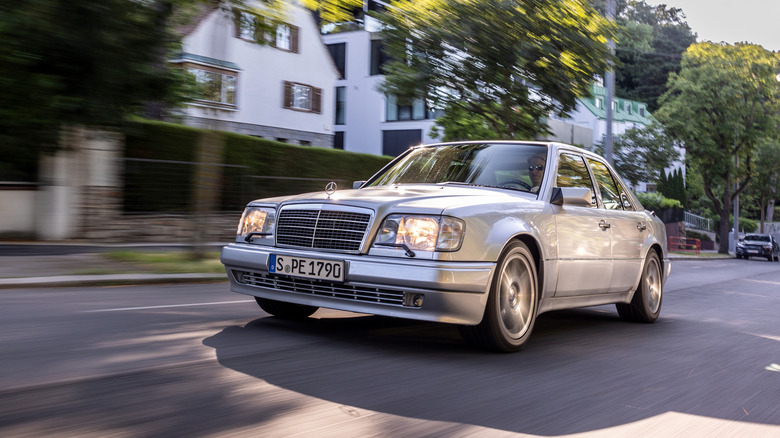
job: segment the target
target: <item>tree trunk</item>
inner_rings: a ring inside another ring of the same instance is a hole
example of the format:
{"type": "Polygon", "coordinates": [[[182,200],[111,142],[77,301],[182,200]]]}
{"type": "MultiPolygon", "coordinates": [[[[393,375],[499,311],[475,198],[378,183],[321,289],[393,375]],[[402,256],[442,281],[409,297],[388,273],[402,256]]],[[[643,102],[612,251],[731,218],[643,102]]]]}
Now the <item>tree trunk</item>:
{"type": "Polygon", "coordinates": [[[729,254],[729,237],[731,228],[730,224],[730,220],[729,209],[725,209],[720,213],[719,230],[718,234],[720,238],[719,254],[729,254]]]}

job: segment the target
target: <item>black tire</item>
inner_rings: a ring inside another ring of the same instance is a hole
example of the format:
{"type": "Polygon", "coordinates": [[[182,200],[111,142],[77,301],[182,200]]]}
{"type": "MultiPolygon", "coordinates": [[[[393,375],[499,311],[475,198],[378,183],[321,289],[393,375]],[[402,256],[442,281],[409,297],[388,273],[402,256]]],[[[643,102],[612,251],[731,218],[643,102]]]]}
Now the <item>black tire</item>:
{"type": "Polygon", "coordinates": [[[770,254],[771,255],[767,256],[767,260],[771,262],[774,261],[774,256],[770,254]]]}
{"type": "Polygon", "coordinates": [[[737,259],[741,259],[743,258],[742,255],[737,254],[736,257],[737,259]]]}
{"type": "Polygon", "coordinates": [[[477,326],[459,326],[460,334],[469,342],[485,348],[506,352],[514,352],[520,350],[529,339],[537,316],[538,306],[538,280],[535,262],[532,254],[526,245],[516,240],[507,246],[499,259],[494,275],[484,315],[482,321],[477,326]]]}
{"type": "Polygon", "coordinates": [[[660,313],[663,296],[663,270],[658,256],[656,252],[651,250],[648,254],[643,267],[642,274],[638,287],[630,303],[617,303],[616,306],[618,313],[622,319],[629,321],[651,323],[657,320],[660,313]]]}
{"type": "Polygon", "coordinates": [[[286,319],[304,319],[311,315],[318,310],[318,307],[284,302],[257,297],[255,297],[257,304],[266,312],[276,317],[286,319]]]}

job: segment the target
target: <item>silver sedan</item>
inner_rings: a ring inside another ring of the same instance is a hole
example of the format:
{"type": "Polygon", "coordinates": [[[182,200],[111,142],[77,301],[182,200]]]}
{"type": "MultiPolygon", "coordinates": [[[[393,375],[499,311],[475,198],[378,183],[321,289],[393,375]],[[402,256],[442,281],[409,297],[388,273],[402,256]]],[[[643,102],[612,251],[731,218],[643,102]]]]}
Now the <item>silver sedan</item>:
{"type": "Polygon", "coordinates": [[[552,310],[615,303],[620,317],[630,321],[654,322],[660,314],[663,286],[670,272],[664,224],[644,208],[602,157],[577,147],[558,143],[536,142],[485,141],[447,143],[414,147],[388,164],[369,180],[356,183],[352,189],[340,190],[331,183],[321,192],[251,201],[243,212],[235,242],[224,247],[221,256],[233,291],[254,296],[262,310],[281,318],[306,318],[320,307],[405,318],[457,324],[466,341],[500,351],[517,351],[527,343],[538,314],[552,310]]]}

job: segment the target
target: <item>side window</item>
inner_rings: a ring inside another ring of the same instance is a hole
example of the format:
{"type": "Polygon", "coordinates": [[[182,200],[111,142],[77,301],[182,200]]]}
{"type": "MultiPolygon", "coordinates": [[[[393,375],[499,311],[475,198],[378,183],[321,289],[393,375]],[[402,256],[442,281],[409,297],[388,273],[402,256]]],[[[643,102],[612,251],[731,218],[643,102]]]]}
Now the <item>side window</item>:
{"type": "Polygon", "coordinates": [[[604,207],[607,209],[623,210],[623,201],[621,198],[621,192],[614,178],[605,164],[594,160],[588,159],[588,162],[598,185],[604,207]]]}
{"type": "Polygon", "coordinates": [[[592,196],[591,207],[597,207],[596,197],[594,187],[589,174],[585,163],[582,157],[564,153],[559,156],[558,171],[556,179],[556,183],[557,187],[585,187],[591,190],[592,196]]]}

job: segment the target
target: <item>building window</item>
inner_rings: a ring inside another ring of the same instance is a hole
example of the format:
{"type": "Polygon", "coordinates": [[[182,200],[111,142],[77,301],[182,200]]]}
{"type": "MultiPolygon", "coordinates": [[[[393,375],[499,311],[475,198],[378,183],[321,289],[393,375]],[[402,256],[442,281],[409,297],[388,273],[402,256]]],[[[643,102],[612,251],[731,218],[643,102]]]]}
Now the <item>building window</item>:
{"type": "Polygon", "coordinates": [[[283,23],[278,25],[276,28],[274,38],[271,42],[271,45],[279,49],[297,53],[299,52],[299,27],[283,23]]]}
{"type": "Polygon", "coordinates": [[[616,111],[617,107],[617,105],[615,101],[613,101],[611,107],[613,111],[616,111]]]}
{"type": "Polygon", "coordinates": [[[603,106],[603,102],[601,98],[596,98],[595,100],[595,104],[596,108],[601,109],[603,106]]]}
{"type": "Polygon", "coordinates": [[[235,37],[248,41],[265,44],[284,50],[298,53],[299,27],[283,23],[277,25],[275,29],[267,26],[263,24],[263,18],[250,12],[238,10],[234,12],[235,22],[235,37]],[[271,31],[271,35],[266,33],[271,31]]]}
{"type": "Polygon", "coordinates": [[[336,87],[336,92],[335,125],[345,125],[346,96],[346,87],[341,87],[336,87]]]}
{"type": "Polygon", "coordinates": [[[645,116],[645,108],[642,106],[640,106],[639,111],[640,116],[645,116]]]}
{"type": "Polygon", "coordinates": [[[405,101],[399,102],[395,96],[386,96],[386,122],[397,121],[422,120],[433,118],[431,112],[427,111],[424,100],[419,98],[409,101],[405,101]]]}
{"type": "Polygon", "coordinates": [[[285,81],[284,84],[284,98],[283,107],[289,109],[319,113],[321,112],[321,89],[307,85],[285,81]]]}
{"type": "Polygon", "coordinates": [[[198,99],[204,101],[230,105],[236,105],[236,90],[237,78],[235,74],[229,73],[224,73],[213,70],[207,70],[189,67],[188,70],[195,78],[200,87],[198,99]]]}
{"type": "Polygon", "coordinates": [[[385,63],[390,59],[386,54],[381,40],[372,40],[371,42],[370,71],[370,75],[377,75],[384,74],[383,67],[385,63]]]}
{"type": "Polygon", "coordinates": [[[406,151],[409,147],[421,144],[422,136],[422,130],[382,130],[382,145],[383,155],[393,156],[397,156],[406,151]]]}
{"type": "Polygon", "coordinates": [[[344,139],[345,133],[342,131],[336,131],[334,137],[334,149],[337,149],[344,150],[344,139]]]}
{"type": "Polygon", "coordinates": [[[628,114],[632,114],[632,108],[630,103],[626,103],[625,108],[625,109],[628,114]]]}
{"type": "Polygon", "coordinates": [[[242,39],[250,41],[257,42],[258,31],[261,27],[259,21],[262,19],[254,14],[245,11],[235,10],[235,36],[242,39]]]}
{"type": "Polygon", "coordinates": [[[346,43],[340,43],[336,44],[329,44],[328,48],[332,58],[340,74],[339,79],[346,79],[346,43]]]}

